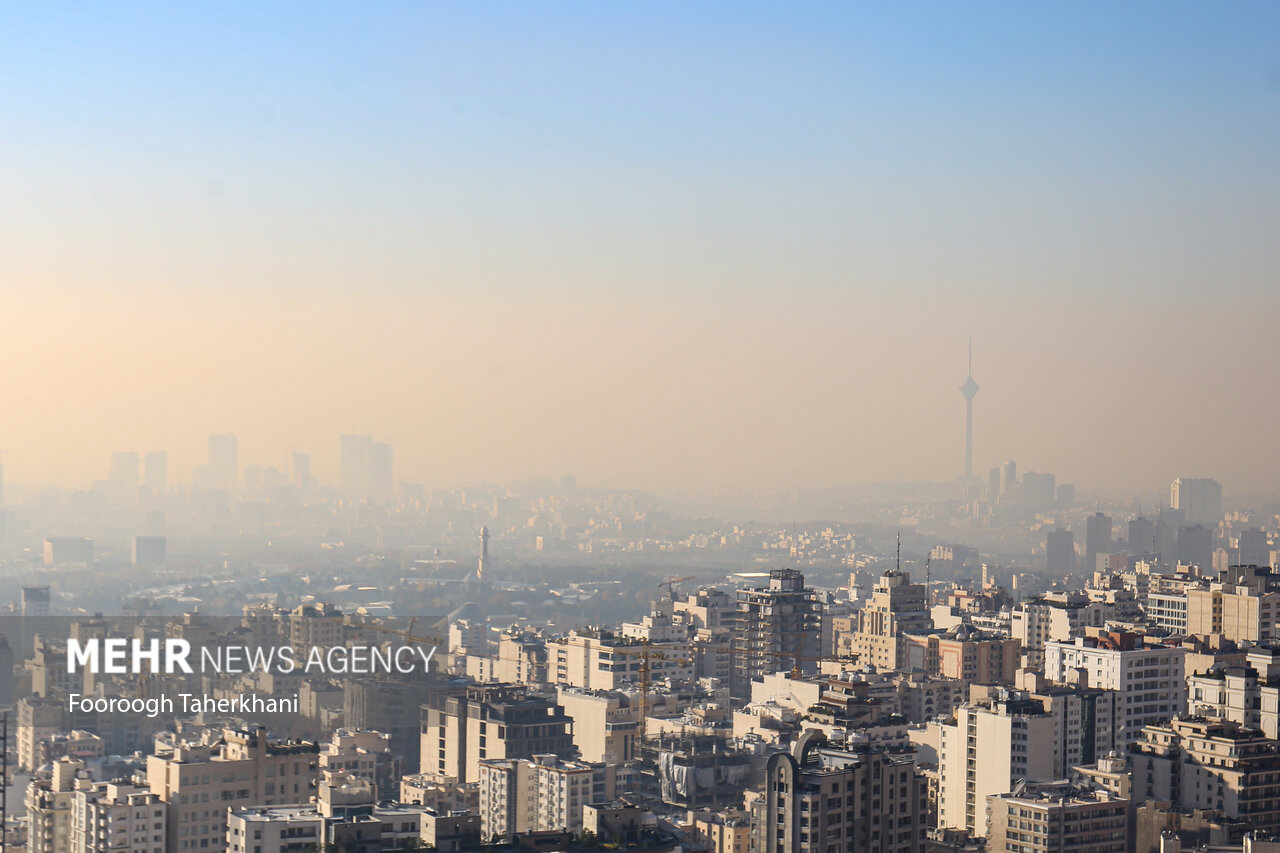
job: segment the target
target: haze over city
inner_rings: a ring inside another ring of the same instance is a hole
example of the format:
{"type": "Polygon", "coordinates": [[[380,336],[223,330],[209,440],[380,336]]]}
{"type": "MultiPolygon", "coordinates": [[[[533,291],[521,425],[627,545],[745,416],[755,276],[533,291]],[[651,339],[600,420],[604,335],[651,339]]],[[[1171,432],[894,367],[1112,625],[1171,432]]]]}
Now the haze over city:
{"type": "Polygon", "coordinates": [[[188,481],[211,431],[238,434],[242,460],[283,466],[291,449],[311,452],[319,478],[336,481],[338,432],[374,433],[396,444],[397,477],[438,486],[574,473],[583,483],[680,493],[956,478],[961,468],[966,343],[974,338],[976,471],[1010,460],[1122,496],[1162,490],[1176,475],[1215,476],[1230,494],[1270,493],[1280,452],[1269,425],[1278,412],[1268,382],[1280,366],[1274,224],[1280,217],[1280,60],[1273,43],[1277,12],[1268,6],[928,7],[928,13],[842,5],[595,8],[505,5],[272,8],[226,6],[6,10],[0,40],[4,233],[6,412],[0,435],[9,482],[82,488],[102,476],[111,451],[166,449],[173,481],[188,481]]]}

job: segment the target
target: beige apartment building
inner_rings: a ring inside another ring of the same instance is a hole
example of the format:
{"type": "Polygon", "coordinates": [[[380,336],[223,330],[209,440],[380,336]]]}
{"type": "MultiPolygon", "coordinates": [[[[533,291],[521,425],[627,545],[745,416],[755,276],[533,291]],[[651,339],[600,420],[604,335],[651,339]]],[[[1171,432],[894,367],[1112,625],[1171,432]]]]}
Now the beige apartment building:
{"type": "Polygon", "coordinates": [[[927,676],[957,679],[972,683],[991,683],[1012,681],[1020,663],[1021,644],[1018,640],[981,631],[963,622],[946,630],[920,634],[906,633],[900,640],[905,670],[922,670],[927,676]]]}
{"type": "Polygon", "coordinates": [[[77,785],[72,804],[72,829],[70,853],[117,853],[123,849],[134,853],[164,853],[167,835],[167,809],[161,799],[148,789],[123,782],[104,782],[94,783],[84,780],[77,785]]]}
{"type": "Polygon", "coordinates": [[[583,827],[583,810],[587,804],[605,802],[614,799],[614,765],[560,759],[557,755],[538,755],[528,759],[491,759],[480,762],[480,836],[487,841],[499,837],[508,842],[515,834],[544,831],[564,831],[580,833],[583,827]]]}
{"type": "Polygon", "coordinates": [[[1009,693],[1004,697],[963,704],[957,711],[953,723],[929,723],[938,734],[938,827],[965,829],[978,838],[987,836],[987,797],[1011,791],[1021,779],[1055,779],[1060,734],[1055,717],[1046,712],[1042,703],[1018,693],[1009,693]]]}
{"type": "Polygon", "coordinates": [[[860,610],[854,614],[852,638],[846,642],[837,640],[837,647],[854,655],[859,663],[872,666],[881,672],[906,669],[906,649],[902,634],[926,635],[932,627],[924,584],[911,584],[909,573],[891,570],[882,575],[875,585],[872,594],[860,610]]]}
{"type": "Polygon", "coordinates": [[[568,636],[547,642],[547,681],[552,684],[613,691],[626,684],[637,684],[641,681],[644,659],[647,655],[651,680],[691,681],[694,677],[692,648],[687,641],[645,644],[634,638],[628,638],[608,630],[583,628],[571,631],[568,636]]]}
{"type": "Polygon", "coordinates": [[[147,758],[147,786],[167,805],[167,853],[184,853],[196,850],[221,850],[226,842],[226,810],[233,806],[272,805],[307,802],[316,792],[318,766],[318,745],[308,742],[269,742],[264,728],[254,727],[246,730],[224,729],[220,738],[206,742],[175,741],[157,745],[157,752],[147,758]]]}
{"type": "Polygon", "coordinates": [[[1072,642],[1050,642],[1045,648],[1045,674],[1050,681],[1061,683],[1077,683],[1119,692],[1123,698],[1123,716],[1120,720],[1119,745],[1126,745],[1134,741],[1143,726],[1166,721],[1186,709],[1187,685],[1185,678],[1186,648],[1161,645],[1148,645],[1143,636],[1129,633],[1108,633],[1087,637],[1078,637],[1072,642]]]}
{"type": "Polygon", "coordinates": [[[1275,578],[1268,569],[1236,566],[1219,573],[1219,580],[1205,585],[1188,587],[1186,591],[1187,607],[1186,630],[1188,634],[1219,637],[1236,642],[1256,643],[1270,640],[1276,636],[1276,622],[1280,617],[1280,591],[1275,589],[1275,578]]]}
{"type": "Polygon", "coordinates": [[[581,759],[590,762],[624,763],[634,758],[639,728],[639,704],[634,695],[618,691],[593,691],[570,687],[560,687],[557,694],[558,703],[573,721],[573,738],[581,759]]]}
{"type": "Polygon", "coordinates": [[[1280,834],[1280,743],[1267,738],[1259,731],[1229,721],[1190,718],[1170,720],[1167,724],[1145,727],[1131,754],[1133,802],[1166,801],[1182,812],[1196,809],[1217,810],[1227,817],[1247,820],[1252,827],[1266,836],[1280,834]]]}
{"type": "Polygon", "coordinates": [[[28,817],[28,852],[33,853],[63,853],[70,849],[73,803],[78,779],[85,775],[83,761],[66,758],[53,763],[51,778],[31,780],[25,792],[24,803],[28,817]]]}

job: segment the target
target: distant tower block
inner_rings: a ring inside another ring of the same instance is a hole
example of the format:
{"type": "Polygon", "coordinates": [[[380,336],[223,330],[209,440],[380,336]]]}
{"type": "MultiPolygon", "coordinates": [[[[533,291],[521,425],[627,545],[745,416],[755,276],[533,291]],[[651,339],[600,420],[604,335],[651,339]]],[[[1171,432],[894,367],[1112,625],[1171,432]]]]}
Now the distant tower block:
{"type": "Polygon", "coordinates": [[[480,535],[482,547],[476,574],[477,581],[484,580],[489,561],[489,554],[488,547],[490,536],[487,526],[483,526],[480,535]]]}
{"type": "Polygon", "coordinates": [[[969,347],[968,375],[960,390],[966,401],[965,465],[964,472],[964,484],[967,493],[972,483],[973,477],[973,401],[979,390],[979,386],[972,376],[972,342],[970,338],[969,347]]]}

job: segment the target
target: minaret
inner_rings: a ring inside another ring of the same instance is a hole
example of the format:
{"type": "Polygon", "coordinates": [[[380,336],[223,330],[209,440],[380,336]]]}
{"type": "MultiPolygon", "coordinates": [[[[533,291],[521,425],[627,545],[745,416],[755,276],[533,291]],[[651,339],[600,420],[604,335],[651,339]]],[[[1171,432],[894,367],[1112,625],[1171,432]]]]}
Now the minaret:
{"type": "Polygon", "coordinates": [[[478,581],[484,580],[485,573],[488,566],[489,559],[488,546],[490,535],[487,526],[482,526],[480,536],[482,548],[477,569],[476,577],[478,581]]]}
{"type": "Polygon", "coordinates": [[[968,375],[960,390],[966,401],[965,467],[964,472],[964,484],[966,495],[972,484],[973,478],[973,401],[980,388],[972,377],[972,341],[970,337],[969,346],[969,352],[968,375]]]}

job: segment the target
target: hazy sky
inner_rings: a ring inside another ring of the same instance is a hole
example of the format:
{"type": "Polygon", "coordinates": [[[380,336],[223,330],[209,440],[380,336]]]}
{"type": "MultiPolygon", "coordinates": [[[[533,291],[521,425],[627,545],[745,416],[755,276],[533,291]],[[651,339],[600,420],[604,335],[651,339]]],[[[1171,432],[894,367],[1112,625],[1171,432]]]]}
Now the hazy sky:
{"type": "Polygon", "coordinates": [[[1274,431],[1280,363],[1280,7],[1269,3],[754,4],[728,3],[29,4],[0,10],[0,213],[4,383],[0,439],[10,480],[81,485],[105,475],[111,449],[169,450],[171,477],[186,481],[210,431],[239,434],[242,461],[282,465],[289,449],[309,450],[321,478],[335,474],[339,431],[369,432],[396,444],[398,477],[437,485],[573,473],[584,483],[670,490],[807,485],[956,476],[962,465],[964,346],[975,336],[977,469],[1008,459],[1080,484],[1147,491],[1179,475],[1218,477],[1228,491],[1274,489],[1280,454],[1274,431]]]}

